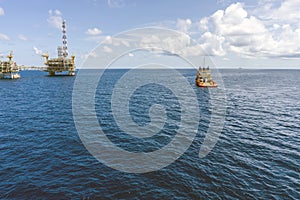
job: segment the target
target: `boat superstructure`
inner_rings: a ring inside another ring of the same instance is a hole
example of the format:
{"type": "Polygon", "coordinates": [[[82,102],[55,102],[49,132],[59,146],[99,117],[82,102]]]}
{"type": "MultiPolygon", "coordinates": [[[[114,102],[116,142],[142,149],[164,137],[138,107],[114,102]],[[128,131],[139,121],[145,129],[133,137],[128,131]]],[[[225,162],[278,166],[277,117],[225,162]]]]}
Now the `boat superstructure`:
{"type": "Polygon", "coordinates": [[[67,40],[66,33],[66,21],[64,20],[62,24],[62,30],[63,34],[62,39],[63,44],[62,46],[58,46],[57,50],[58,52],[58,57],[49,59],[49,57],[48,53],[44,54],[43,57],[45,57],[45,61],[44,64],[47,65],[46,71],[48,72],[50,76],[53,76],[60,72],[65,72],[69,73],[66,75],[74,76],[76,67],[75,64],[75,57],[73,54],[69,59],[68,56],[67,40]]]}
{"type": "Polygon", "coordinates": [[[213,79],[212,78],[210,71],[209,66],[205,67],[205,56],[204,59],[204,67],[199,66],[199,68],[196,77],[195,82],[196,80],[196,85],[199,87],[217,87],[217,85],[213,79]]]}
{"type": "Polygon", "coordinates": [[[19,69],[19,68],[16,63],[12,60],[13,56],[12,52],[10,52],[10,54],[6,57],[10,60],[6,61],[1,61],[0,59],[0,79],[8,78],[9,79],[15,79],[20,78],[19,69]]]}
{"type": "Polygon", "coordinates": [[[217,87],[217,85],[213,79],[212,78],[209,67],[203,67],[202,69],[201,65],[198,70],[198,72],[196,76],[196,85],[199,87],[217,87]]]}

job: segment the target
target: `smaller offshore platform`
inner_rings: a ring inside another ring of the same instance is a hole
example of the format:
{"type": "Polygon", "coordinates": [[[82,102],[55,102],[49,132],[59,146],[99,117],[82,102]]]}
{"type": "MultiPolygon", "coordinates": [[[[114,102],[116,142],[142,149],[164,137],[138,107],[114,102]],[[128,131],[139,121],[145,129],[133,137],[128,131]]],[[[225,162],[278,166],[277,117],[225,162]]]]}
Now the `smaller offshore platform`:
{"type": "Polygon", "coordinates": [[[57,74],[55,73],[66,72],[67,72],[67,75],[74,76],[75,74],[75,70],[76,68],[74,60],[75,60],[75,56],[73,54],[69,59],[68,56],[67,40],[66,31],[66,22],[65,19],[62,23],[62,34],[63,32],[62,41],[63,45],[62,46],[58,46],[57,50],[58,52],[58,58],[53,58],[49,59],[49,57],[48,53],[47,53],[41,56],[45,57],[45,61],[44,64],[48,67],[44,70],[49,73],[50,76],[53,76],[57,74]]]}
{"type": "Polygon", "coordinates": [[[0,79],[8,78],[9,79],[15,79],[20,78],[19,69],[19,68],[16,63],[12,60],[13,56],[12,52],[10,52],[10,54],[6,57],[10,60],[6,61],[1,61],[0,59],[0,79]]]}

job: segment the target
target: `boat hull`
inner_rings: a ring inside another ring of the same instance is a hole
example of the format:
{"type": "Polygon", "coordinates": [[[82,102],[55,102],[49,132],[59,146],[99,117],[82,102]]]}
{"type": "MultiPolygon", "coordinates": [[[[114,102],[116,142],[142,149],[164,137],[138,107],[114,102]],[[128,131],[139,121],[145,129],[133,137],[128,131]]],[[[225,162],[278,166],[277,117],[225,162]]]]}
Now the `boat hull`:
{"type": "Polygon", "coordinates": [[[214,82],[202,82],[198,79],[196,79],[196,86],[201,87],[218,87],[218,85],[214,82]]]}
{"type": "Polygon", "coordinates": [[[212,84],[203,84],[199,83],[201,84],[196,83],[197,86],[200,87],[218,87],[218,85],[216,84],[210,85],[212,84]]]}

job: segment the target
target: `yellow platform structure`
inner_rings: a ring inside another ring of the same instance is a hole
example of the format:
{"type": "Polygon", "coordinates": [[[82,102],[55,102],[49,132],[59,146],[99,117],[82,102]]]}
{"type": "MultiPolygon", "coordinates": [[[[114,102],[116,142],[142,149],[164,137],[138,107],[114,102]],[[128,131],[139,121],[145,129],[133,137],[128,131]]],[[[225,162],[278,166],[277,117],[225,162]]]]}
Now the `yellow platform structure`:
{"type": "Polygon", "coordinates": [[[41,55],[46,59],[44,63],[47,66],[45,71],[47,71],[51,77],[52,76],[56,75],[56,73],[65,72],[67,72],[66,76],[67,75],[74,76],[76,67],[75,64],[75,57],[73,54],[69,59],[68,56],[67,37],[66,34],[66,23],[65,19],[62,23],[62,34],[63,32],[62,41],[62,46],[58,46],[57,50],[58,52],[58,57],[49,59],[49,57],[48,53],[41,55]]]}
{"type": "Polygon", "coordinates": [[[10,54],[6,57],[10,60],[6,61],[1,61],[0,59],[0,79],[15,79],[20,78],[19,69],[19,68],[16,63],[12,60],[13,56],[12,52],[10,52],[10,54]]]}
{"type": "Polygon", "coordinates": [[[50,76],[53,76],[57,74],[55,73],[66,72],[67,72],[67,75],[74,76],[76,67],[75,64],[75,56],[73,55],[69,58],[61,57],[49,59],[49,57],[48,53],[42,56],[45,57],[46,60],[45,60],[44,64],[47,65],[46,71],[48,72],[50,76]]]}

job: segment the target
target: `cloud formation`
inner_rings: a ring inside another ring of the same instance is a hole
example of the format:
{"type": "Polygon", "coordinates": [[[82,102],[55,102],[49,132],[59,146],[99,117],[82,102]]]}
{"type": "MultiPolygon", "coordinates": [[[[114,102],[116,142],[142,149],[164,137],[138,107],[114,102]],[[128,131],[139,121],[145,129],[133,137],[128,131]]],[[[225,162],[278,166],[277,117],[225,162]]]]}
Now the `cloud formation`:
{"type": "Polygon", "coordinates": [[[244,3],[236,3],[229,5],[226,9],[217,11],[210,16],[203,18],[198,21],[197,26],[202,34],[198,40],[202,47],[209,55],[222,56],[228,53],[234,53],[246,57],[254,57],[258,56],[265,57],[269,57],[300,58],[300,18],[298,12],[300,9],[300,2],[295,0],[287,0],[280,3],[275,0],[271,0],[269,1],[261,1],[258,7],[252,10],[246,10],[244,3]]]}
{"type": "Polygon", "coordinates": [[[103,32],[99,29],[97,28],[90,28],[92,29],[88,29],[86,32],[86,34],[96,36],[94,35],[99,35],[103,32]]]}
{"type": "Polygon", "coordinates": [[[0,16],[3,16],[5,13],[3,8],[1,6],[0,8],[0,16]]]}
{"type": "Polygon", "coordinates": [[[190,19],[184,19],[186,20],[180,19],[177,20],[176,28],[180,31],[186,33],[187,33],[190,28],[191,28],[192,22],[190,19]]]}
{"type": "Polygon", "coordinates": [[[33,51],[34,49],[35,54],[40,55],[44,54],[43,53],[42,50],[38,49],[37,47],[33,46],[33,51]]]}
{"type": "Polygon", "coordinates": [[[58,10],[50,10],[48,11],[49,15],[49,18],[48,16],[47,22],[52,26],[56,28],[60,29],[63,21],[62,17],[62,13],[58,10]]]}
{"type": "MultiPolygon", "coordinates": [[[[1,33],[0,34],[0,40],[7,40],[7,41],[11,39],[6,35],[1,33]]],[[[4,10],[1,6],[0,8],[0,16],[6,15],[5,14],[4,10]]]]}
{"type": "Polygon", "coordinates": [[[27,41],[28,41],[28,39],[25,35],[21,34],[20,33],[18,37],[20,40],[27,41]]]}
{"type": "Polygon", "coordinates": [[[125,5],[125,4],[124,0],[108,0],[107,2],[109,7],[114,8],[118,8],[126,6],[125,5]]]}
{"type": "Polygon", "coordinates": [[[82,54],[81,57],[82,59],[93,58],[97,58],[98,56],[95,51],[92,51],[85,54],[82,54]]]}
{"type": "Polygon", "coordinates": [[[0,40],[7,40],[7,41],[11,39],[7,36],[8,35],[2,34],[0,33],[0,40]]]}
{"type": "Polygon", "coordinates": [[[112,49],[111,48],[107,46],[103,46],[103,51],[107,53],[111,53],[112,51],[112,49]]]}

